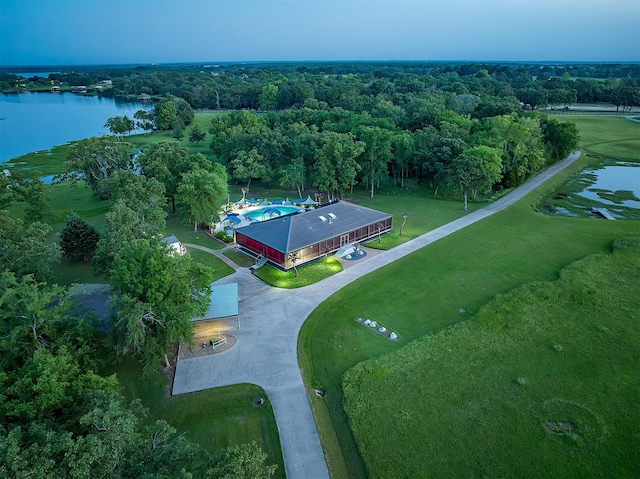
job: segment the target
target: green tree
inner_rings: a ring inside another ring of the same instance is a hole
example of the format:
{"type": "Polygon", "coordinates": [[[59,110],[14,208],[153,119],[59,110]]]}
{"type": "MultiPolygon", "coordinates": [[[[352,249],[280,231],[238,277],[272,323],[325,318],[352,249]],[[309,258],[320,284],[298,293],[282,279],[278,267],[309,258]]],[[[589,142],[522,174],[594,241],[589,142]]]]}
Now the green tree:
{"type": "Polygon", "coordinates": [[[277,465],[266,465],[265,463],[267,456],[253,440],[251,443],[235,446],[226,450],[222,456],[220,461],[220,465],[213,470],[213,477],[218,477],[224,479],[267,479],[273,476],[277,468],[277,465]]]}
{"type": "Polygon", "coordinates": [[[351,189],[356,182],[357,175],[361,168],[356,159],[366,150],[363,142],[356,141],[351,133],[322,132],[321,137],[321,148],[316,151],[314,166],[314,185],[328,194],[329,201],[338,195],[343,197],[345,190],[351,189]]]}
{"type": "Polygon", "coordinates": [[[304,160],[301,158],[293,158],[288,164],[281,166],[278,172],[280,185],[284,188],[296,188],[300,199],[302,196],[302,189],[304,188],[305,176],[305,169],[304,160]]]}
{"type": "Polygon", "coordinates": [[[201,130],[198,125],[196,125],[190,130],[189,137],[189,142],[198,144],[203,141],[204,141],[206,137],[206,133],[201,130]]]}
{"type": "Polygon", "coordinates": [[[183,127],[192,123],[194,116],[194,112],[192,107],[182,98],[169,94],[166,99],[158,103],[155,108],[155,120],[159,129],[164,130],[174,129],[177,124],[183,127]]]}
{"type": "Polygon", "coordinates": [[[228,187],[227,182],[227,173],[223,166],[219,164],[214,164],[212,171],[196,168],[184,174],[181,182],[178,188],[177,195],[180,201],[184,204],[186,212],[194,220],[194,231],[197,231],[198,223],[205,222],[213,224],[216,215],[227,198],[228,187]]]}
{"type": "Polygon", "coordinates": [[[176,142],[165,142],[150,144],[142,154],[137,157],[136,161],[140,169],[142,174],[149,178],[154,178],[164,185],[166,195],[171,199],[173,214],[176,210],[175,196],[183,174],[196,167],[210,170],[212,167],[212,163],[199,153],[194,154],[190,153],[189,149],[181,146],[176,142]]]}
{"type": "Polygon", "coordinates": [[[374,198],[375,187],[379,185],[381,181],[385,181],[388,177],[388,162],[391,158],[391,144],[392,132],[381,128],[365,126],[360,129],[360,137],[365,145],[365,150],[362,158],[368,172],[368,181],[370,188],[370,198],[374,198]]]}
{"type": "Polygon", "coordinates": [[[539,120],[535,118],[521,118],[514,114],[488,119],[494,130],[493,138],[498,139],[497,144],[492,146],[502,147],[503,152],[503,184],[507,187],[517,186],[532,174],[536,173],[542,169],[546,163],[539,120]]]}
{"type": "Polygon", "coordinates": [[[459,138],[439,135],[423,152],[422,156],[424,160],[422,164],[423,171],[427,172],[435,185],[433,194],[437,196],[439,184],[446,181],[450,173],[450,168],[454,159],[465,150],[468,146],[466,142],[459,138]]]}
{"type": "Polygon", "coordinates": [[[115,322],[114,334],[122,354],[131,354],[142,360],[146,374],[153,372],[162,357],[166,355],[169,347],[176,342],[193,343],[193,318],[203,315],[208,306],[213,272],[206,266],[193,262],[190,256],[170,255],[167,246],[156,240],[145,240],[137,239],[125,245],[115,256],[110,276],[114,294],[112,300],[118,312],[115,322]]]}
{"type": "Polygon", "coordinates": [[[404,180],[408,175],[409,166],[414,153],[414,139],[408,132],[403,131],[394,135],[391,140],[394,162],[394,185],[397,177],[396,167],[399,171],[401,187],[404,187],[404,180]]]}
{"type": "Polygon", "coordinates": [[[575,123],[571,122],[560,122],[553,118],[546,115],[540,117],[541,128],[544,142],[547,148],[547,152],[549,159],[549,163],[556,162],[562,160],[578,147],[579,136],[579,132],[575,123]]]}
{"type": "Polygon", "coordinates": [[[113,389],[116,384],[115,377],[104,378],[91,371],[83,371],[75,357],[67,349],[65,345],[53,352],[45,348],[35,349],[22,367],[14,369],[12,374],[3,377],[0,383],[3,391],[0,409],[0,415],[11,422],[28,422],[47,418],[54,419],[62,415],[66,409],[70,408],[78,397],[86,390],[113,389]]]}
{"type": "Polygon", "coordinates": [[[104,126],[110,130],[112,134],[118,136],[122,136],[126,133],[130,133],[135,127],[135,122],[126,115],[121,116],[116,116],[108,118],[104,126]]]}
{"type": "Polygon", "coordinates": [[[500,150],[486,146],[476,146],[466,150],[460,155],[454,159],[449,169],[450,178],[452,182],[459,184],[463,192],[463,210],[468,210],[468,190],[473,189],[474,198],[477,190],[488,191],[501,177],[501,167],[502,160],[500,150]]]}
{"type": "Polygon", "coordinates": [[[185,133],[184,126],[179,122],[175,122],[173,126],[173,131],[172,135],[179,143],[184,137],[185,133]]]}
{"type": "Polygon", "coordinates": [[[83,180],[92,187],[94,195],[100,199],[111,198],[111,192],[108,185],[108,181],[113,172],[122,169],[133,169],[133,163],[124,144],[119,142],[113,137],[94,137],[77,142],[71,147],[67,160],[67,174],[61,175],[62,179],[70,180],[72,183],[78,180],[83,180]]]}
{"type": "Polygon", "coordinates": [[[232,177],[236,179],[247,183],[247,187],[248,189],[253,178],[262,179],[266,179],[270,178],[269,168],[265,161],[264,156],[258,153],[258,152],[255,148],[248,151],[240,150],[231,161],[229,165],[232,177]]]}
{"type": "Polygon", "coordinates": [[[88,261],[95,251],[98,242],[100,238],[98,231],[77,214],[73,213],[65,219],[65,225],[60,232],[60,246],[63,256],[78,260],[88,261]]]}
{"type": "Polygon", "coordinates": [[[137,203],[126,198],[118,198],[105,216],[106,222],[104,232],[99,241],[92,262],[94,273],[98,275],[109,275],[114,257],[123,246],[134,240],[144,238],[154,238],[159,239],[163,233],[166,225],[165,221],[166,213],[159,203],[155,203],[144,201],[137,203]]]}
{"type": "Polygon", "coordinates": [[[13,194],[13,198],[17,200],[26,203],[25,212],[25,220],[28,222],[41,221],[52,215],[52,211],[49,205],[50,198],[45,185],[40,179],[38,174],[34,173],[31,178],[24,178],[19,175],[14,174],[14,181],[8,187],[13,194]]]}
{"type": "Polygon", "coordinates": [[[273,110],[277,109],[278,105],[278,85],[274,84],[267,84],[262,87],[262,91],[259,98],[260,104],[260,108],[263,110],[273,110]]]}
{"type": "Polygon", "coordinates": [[[35,222],[25,228],[23,222],[17,219],[12,219],[7,211],[0,210],[0,258],[0,270],[13,272],[19,277],[32,274],[37,281],[46,281],[51,279],[53,274],[52,266],[60,260],[60,249],[58,245],[47,241],[47,237],[51,230],[50,226],[43,223],[35,222]]]}
{"type": "Polygon", "coordinates": [[[160,130],[168,130],[173,127],[177,117],[177,113],[176,108],[172,102],[167,101],[159,103],[156,107],[156,124],[160,130]]]}
{"type": "Polygon", "coordinates": [[[148,131],[154,130],[154,114],[145,110],[138,110],[133,115],[136,122],[136,127],[140,129],[144,130],[146,136],[148,131]]]}

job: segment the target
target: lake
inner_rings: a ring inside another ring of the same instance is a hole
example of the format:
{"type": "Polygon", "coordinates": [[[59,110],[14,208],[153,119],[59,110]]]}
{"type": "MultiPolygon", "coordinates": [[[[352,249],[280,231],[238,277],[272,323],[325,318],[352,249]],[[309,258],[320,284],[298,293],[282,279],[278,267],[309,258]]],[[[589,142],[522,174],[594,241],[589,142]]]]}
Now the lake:
{"type": "Polygon", "coordinates": [[[103,126],[109,117],[126,115],[132,118],[136,110],[153,108],[152,104],[136,102],[122,102],[109,98],[82,95],[68,92],[60,93],[49,93],[26,92],[15,94],[0,94],[0,163],[31,152],[44,150],[76,140],[111,133],[103,126]]]}

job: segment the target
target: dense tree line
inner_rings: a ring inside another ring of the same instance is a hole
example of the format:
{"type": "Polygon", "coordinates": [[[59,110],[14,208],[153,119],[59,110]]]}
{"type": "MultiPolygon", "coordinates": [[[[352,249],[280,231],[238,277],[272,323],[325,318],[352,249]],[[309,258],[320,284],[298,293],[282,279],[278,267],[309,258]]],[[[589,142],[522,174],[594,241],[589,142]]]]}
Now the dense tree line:
{"type": "MultiPolygon", "coordinates": [[[[193,98],[186,90],[197,83],[200,93],[208,83],[215,89],[215,108],[226,106],[229,92],[246,92],[231,102],[235,111],[227,115],[214,118],[209,129],[212,151],[236,181],[246,183],[248,189],[253,178],[303,192],[307,186],[314,186],[329,198],[341,197],[356,186],[366,187],[372,198],[377,188],[390,184],[404,186],[408,178],[431,184],[436,195],[440,186],[461,191],[466,209],[468,192],[474,197],[491,189],[515,187],[545,167],[567,155],[577,145],[577,131],[571,126],[531,111],[549,104],[563,105],[591,95],[588,101],[599,101],[598,95],[606,95],[611,99],[626,87],[628,100],[614,100],[620,103],[636,102],[637,80],[630,78],[605,82],[592,79],[572,78],[566,69],[560,77],[552,77],[543,69],[536,78],[524,67],[485,65],[423,66],[424,74],[401,70],[394,64],[381,64],[377,70],[367,70],[368,64],[357,73],[339,74],[314,74],[312,64],[289,71],[280,67],[238,67],[231,73],[223,69],[216,73],[164,71],[167,76],[186,75],[188,80],[180,85],[187,100],[169,94],[155,109],[155,127],[182,135],[184,121],[176,120],[177,105],[190,115],[193,98]]],[[[205,133],[195,128],[188,134],[192,142],[201,142],[205,133]]],[[[160,75],[159,71],[151,70],[148,75],[160,75]]],[[[136,78],[141,79],[146,75],[140,72],[136,78]]],[[[197,221],[207,220],[199,214],[197,221]]]]}
{"type": "Polygon", "coordinates": [[[337,107],[302,108],[264,115],[246,111],[238,111],[213,118],[210,130],[212,152],[227,166],[231,177],[250,186],[252,179],[278,183],[285,188],[296,188],[301,195],[306,186],[314,186],[330,198],[343,196],[358,184],[367,189],[372,197],[380,186],[391,185],[404,186],[408,178],[431,184],[436,195],[440,184],[475,195],[497,188],[514,188],[547,166],[563,158],[576,147],[578,136],[575,126],[537,113],[523,114],[522,109],[492,116],[480,117],[459,113],[447,107],[451,96],[435,90],[399,106],[379,96],[370,111],[356,112],[337,107]]]}
{"type": "Polygon", "coordinates": [[[353,110],[363,96],[417,94],[435,87],[460,95],[467,94],[478,96],[512,96],[533,107],[578,102],[611,102],[621,106],[638,105],[640,67],[636,64],[539,64],[509,63],[505,64],[426,62],[359,62],[315,63],[302,63],[193,65],[117,67],[84,67],[49,75],[48,79],[37,77],[22,80],[7,71],[0,73],[0,87],[6,91],[22,81],[43,81],[69,85],[91,85],[106,79],[112,80],[114,86],[99,93],[111,96],[150,95],[161,99],[170,94],[184,99],[195,109],[282,109],[299,107],[312,98],[331,106],[353,110]]]}

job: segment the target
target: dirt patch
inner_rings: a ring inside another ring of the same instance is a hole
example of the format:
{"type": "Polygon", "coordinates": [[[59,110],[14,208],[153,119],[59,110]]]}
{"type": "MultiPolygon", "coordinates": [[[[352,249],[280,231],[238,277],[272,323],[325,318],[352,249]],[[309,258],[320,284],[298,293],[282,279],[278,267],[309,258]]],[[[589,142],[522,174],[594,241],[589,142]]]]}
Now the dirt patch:
{"type": "Polygon", "coordinates": [[[226,342],[215,347],[212,346],[209,341],[201,339],[196,340],[196,345],[190,350],[188,345],[184,344],[180,346],[178,358],[181,359],[185,359],[210,355],[223,352],[229,349],[235,345],[237,339],[233,336],[225,333],[221,335],[225,340],[226,342]]]}

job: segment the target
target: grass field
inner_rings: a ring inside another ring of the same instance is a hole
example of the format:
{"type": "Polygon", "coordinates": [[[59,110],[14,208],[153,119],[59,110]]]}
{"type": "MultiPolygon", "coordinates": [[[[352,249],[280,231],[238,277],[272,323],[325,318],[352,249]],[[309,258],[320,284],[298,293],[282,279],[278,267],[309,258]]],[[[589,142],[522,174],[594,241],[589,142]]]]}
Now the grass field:
{"type": "MultiPolygon", "coordinates": [[[[563,267],[590,254],[607,252],[615,239],[630,235],[640,236],[640,224],[632,221],[602,221],[594,219],[543,216],[537,213],[532,206],[538,199],[595,159],[585,156],[567,172],[506,210],[460,231],[357,281],[335,294],[317,308],[304,324],[299,337],[299,360],[307,388],[322,387],[328,392],[324,399],[310,398],[329,465],[335,477],[366,477],[366,471],[342,407],[341,378],[345,371],[360,362],[397,349],[413,340],[469,319],[494,296],[526,283],[544,278],[555,280],[563,267]],[[390,342],[359,325],[354,319],[359,316],[377,320],[400,335],[398,341],[390,342]]],[[[597,136],[597,128],[583,132],[583,139],[597,136]]],[[[386,391],[391,396],[400,398],[402,390],[386,391]]]]}
{"type": "Polygon", "coordinates": [[[640,392],[640,299],[637,288],[640,275],[640,237],[609,254],[590,256],[563,269],[559,281],[533,282],[493,298],[473,319],[419,339],[393,353],[360,363],[345,373],[343,380],[345,408],[371,478],[437,477],[634,477],[640,469],[640,410],[636,405],[640,392]]]}
{"type": "Polygon", "coordinates": [[[278,464],[275,478],[286,478],[278,431],[269,399],[259,408],[255,403],[256,399],[267,396],[263,390],[257,386],[248,384],[231,386],[171,397],[169,393],[169,379],[166,374],[159,372],[151,379],[140,382],[141,370],[140,365],[134,361],[113,366],[103,373],[108,374],[116,373],[122,386],[122,392],[130,400],[138,397],[150,412],[149,421],[163,419],[177,429],[178,434],[184,434],[213,454],[217,454],[224,448],[249,442],[255,440],[268,455],[267,464],[278,464]]]}

